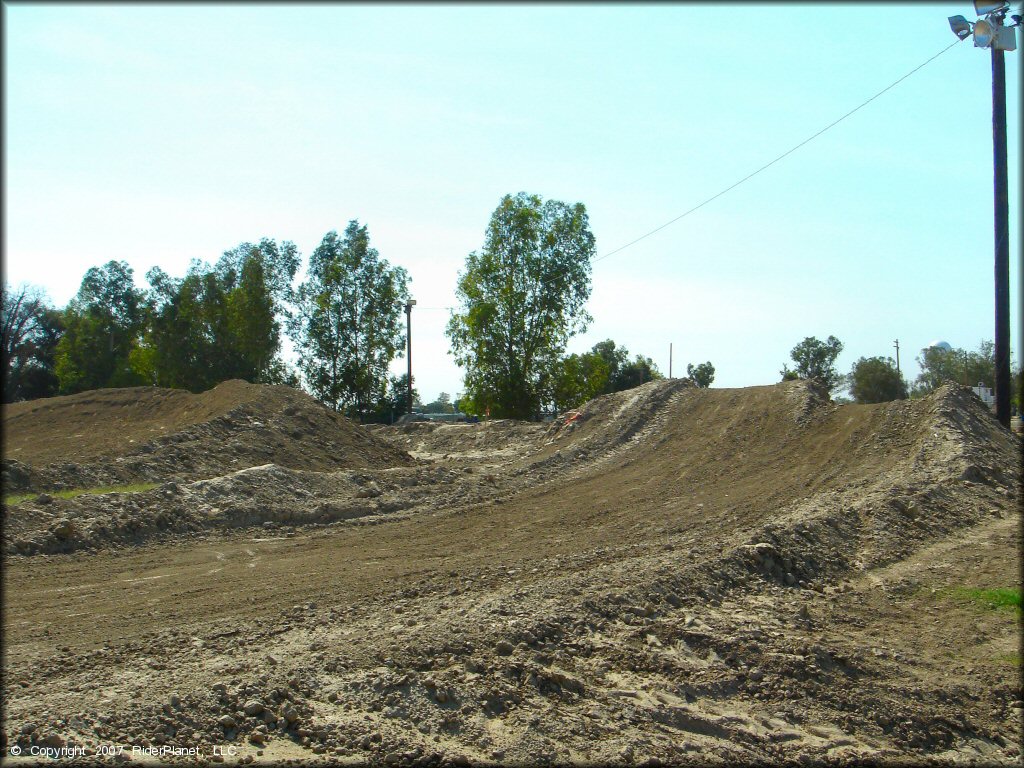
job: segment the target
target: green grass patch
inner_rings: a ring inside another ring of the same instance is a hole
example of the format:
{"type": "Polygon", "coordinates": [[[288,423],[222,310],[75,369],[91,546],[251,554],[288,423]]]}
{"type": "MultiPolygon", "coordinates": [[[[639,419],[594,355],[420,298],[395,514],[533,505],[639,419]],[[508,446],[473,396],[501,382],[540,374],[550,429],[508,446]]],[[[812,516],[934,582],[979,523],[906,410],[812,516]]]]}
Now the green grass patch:
{"type": "Polygon", "coordinates": [[[139,483],[115,486],[103,486],[81,489],[70,489],[54,491],[33,492],[9,495],[3,498],[3,504],[10,506],[16,505],[25,501],[34,499],[42,493],[58,498],[69,499],[84,495],[96,495],[108,493],[135,493],[147,491],[159,486],[159,483],[148,482],[150,483],[139,483]]]}
{"type": "Polygon", "coordinates": [[[1002,666],[1010,666],[1019,669],[1021,664],[1021,657],[1019,653],[1008,653],[1006,654],[999,654],[993,657],[992,661],[997,665],[1002,666]]]}
{"type": "Polygon", "coordinates": [[[1021,611],[1021,588],[1001,588],[991,589],[969,588],[957,588],[950,591],[950,595],[958,600],[967,601],[995,610],[1012,610],[1021,611]]]}

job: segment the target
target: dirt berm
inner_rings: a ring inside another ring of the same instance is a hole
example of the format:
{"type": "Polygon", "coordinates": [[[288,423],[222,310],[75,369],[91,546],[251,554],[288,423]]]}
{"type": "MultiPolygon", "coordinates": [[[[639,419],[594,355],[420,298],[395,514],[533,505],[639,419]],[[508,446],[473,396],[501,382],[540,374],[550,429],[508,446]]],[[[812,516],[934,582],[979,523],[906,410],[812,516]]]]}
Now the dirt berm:
{"type": "Polygon", "coordinates": [[[349,468],[380,468],[410,464],[409,456],[386,445],[299,390],[283,386],[260,386],[233,379],[199,395],[182,390],[146,387],[109,389],[12,404],[4,407],[4,487],[8,490],[48,490],[153,481],[191,480],[218,476],[231,471],[268,463],[299,470],[326,471],[349,468]]]}
{"type": "MultiPolygon", "coordinates": [[[[549,425],[451,424],[363,430],[387,466],[288,464],[254,444],[245,459],[206,476],[180,476],[149,491],[58,499],[46,494],[5,509],[3,749],[84,748],[96,763],[111,744],[143,758],[164,748],[195,749],[206,761],[371,763],[381,765],[775,763],[1019,764],[1021,757],[1020,613],[1002,599],[1019,585],[1021,444],[968,389],[948,385],[925,399],[870,406],[836,405],[804,381],[743,389],[698,389],[666,380],[598,399],[549,425]]],[[[97,469],[117,461],[124,440],[93,455],[50,453],[49,467],[68,459],[97,469]]],[[[245,438],[252,443],[284,440],[273,426],[245,438]]],[[[291,423],[271,407],[256,419],[264,426],[291,423]]],[[[32,437],[8,444],[29,456],[32,437]]],[[[163,762],[195,762],[165,751],[163,762]]]]}

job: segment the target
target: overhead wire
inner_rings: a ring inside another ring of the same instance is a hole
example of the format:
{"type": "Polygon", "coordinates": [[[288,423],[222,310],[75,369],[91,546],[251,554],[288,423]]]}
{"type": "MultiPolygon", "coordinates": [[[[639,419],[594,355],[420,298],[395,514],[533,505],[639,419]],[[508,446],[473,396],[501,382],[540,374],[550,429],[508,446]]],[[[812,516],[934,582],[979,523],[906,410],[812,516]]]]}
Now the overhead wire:
{"type": "Polygon", "coordinates": [[[961,43],[963,39],[958,39],[878,92],[831,123],[741,179],[678,216],[633,240],[594,259],[592,263],[596,263],[628,248],[688,216],[749,180],[828,131],[942,55],[953,47],[961,43]]]}

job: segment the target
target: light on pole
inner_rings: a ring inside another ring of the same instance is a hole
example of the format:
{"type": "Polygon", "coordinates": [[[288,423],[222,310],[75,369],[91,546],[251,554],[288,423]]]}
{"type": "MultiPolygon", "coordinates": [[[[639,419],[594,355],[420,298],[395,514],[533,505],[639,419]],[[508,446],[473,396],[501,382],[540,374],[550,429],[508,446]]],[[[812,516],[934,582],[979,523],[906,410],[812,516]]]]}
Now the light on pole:
{"type": "Polygon", "coordinates": [[[973,33],[975,47],[991,49],[992,69],[994,203],[995,353],[995,393],[996,417],[1006,428],[1010,425],[1009,282],[1009,248],[1005,73],[1004,51],[1016,51],[1016,27],[1020,25],[1021,16],[1011,15],[1012,25],[1004,25],[1009,3],[980,2],[974,0],[975,12],[983,17],[972,24],[962,16],[953,16],[948,19],[952,32],[962,40],[973,33]]]}
{"type": "Polygon", "coordinates": [[[405,306],[405,311],[407,315],[407,361],[408,365],[407,374],[407,400],[408,414],[412,415],[413,409],[413,387],[411,349],[412,351],[411,334],[411,316],[412,308],[417,302],[413,299],[409,299],[405,306]]]}

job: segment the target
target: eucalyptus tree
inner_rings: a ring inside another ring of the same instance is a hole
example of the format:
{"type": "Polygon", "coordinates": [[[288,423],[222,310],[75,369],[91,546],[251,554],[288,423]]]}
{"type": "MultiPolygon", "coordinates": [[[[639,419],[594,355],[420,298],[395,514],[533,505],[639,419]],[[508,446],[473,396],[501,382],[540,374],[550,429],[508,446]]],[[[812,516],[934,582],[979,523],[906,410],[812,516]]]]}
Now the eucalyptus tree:
{"type": "Polygon", "coordinates": [[[389,365],[401,352],[405,342],[402,306],[408,299],[408,275],[405,269],[391,265],[371,246],[367,227],[352,219],[341,237],[334,231],[329,232],[310,256],[306,279],[295,293],[296,312],[289,327],[299,353],[299,367],[311,392],[322,402],[337,410],[346,410],[363,420],[387,394],[389,365]]]}
{"type": "Polygon", "coordinates": [[[583,203],[572,205],[523,192],[504,196],[490,218],[482,250],[469,254],[457,285],[459,308],[452,313],[446,331],[452,345],[450,353],[465,370],[463,406],[498,417],[531,418],[538,416],[543,403],[550,398],[567,340],[585,329],[591,318],[584,308],[591,291],[590,273],[595,242],[583,203]]]}

